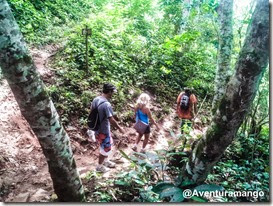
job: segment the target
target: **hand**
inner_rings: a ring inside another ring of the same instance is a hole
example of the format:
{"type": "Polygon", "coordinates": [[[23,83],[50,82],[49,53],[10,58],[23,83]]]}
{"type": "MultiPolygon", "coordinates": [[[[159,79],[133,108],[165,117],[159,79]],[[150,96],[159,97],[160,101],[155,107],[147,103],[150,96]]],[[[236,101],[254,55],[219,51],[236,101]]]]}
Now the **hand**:
{"type": "Polygon", "coordinates": [[[113,116],[116,121],[119,121],[119,119],[117,115],[115,113],[113,116]]]}

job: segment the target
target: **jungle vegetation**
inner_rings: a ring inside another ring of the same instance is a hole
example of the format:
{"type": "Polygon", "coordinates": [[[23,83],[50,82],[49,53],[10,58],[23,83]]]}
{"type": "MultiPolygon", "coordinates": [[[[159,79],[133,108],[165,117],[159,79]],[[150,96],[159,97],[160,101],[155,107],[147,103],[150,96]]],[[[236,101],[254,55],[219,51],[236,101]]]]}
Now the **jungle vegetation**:
{"type": "MultiPolygon", "coordinates": [[[[155,118],[160,119],[170,112],[178,94],[185,87],[191,87],[201,103],[204,99],[204,109],[200,115],[203,126],[209,126],[208,132],[192,147],[193,153],[188,155],[181,150],[182,143],[173,147],[166,151],[157,151],[158,158],[165,164],[174,169],[172,175],[177,185],[166,182],[160,178],[155,179],[153,174],[154,166],[128,156],[121,151],[125,158],[132,162],[132,167],[112,180],[97,185],[94,192],[87,191],[85,200],[80,192],[75,194],[75,201],[86,201],[112,202],[121,201],[150,202],[180,202],[184,201],[203,202],[211,201],[230,202],[260,202],[269,201],[269,67],[269,47],[268,2],[264,0],[258,1],[250,1],[243,7],[238,0],[189,0],[185,1],[169,0],[49,0],[42,1],[29,0],[8,0],[9,5],[28,47],[42,47],[49,44],[54,44],[61,47],[52,59],[51,66],[55,75],[53,83],[46,83],[42,92],[47,103],[52,100],[63,124],[67,125],[73,122],[81,128],[86,127],[90,101],[96,96],[104,82],[111,82],[117,86],[118,92],[112,102],[123,124],[129,126],[133,121],[129,105],[143,91],[149,92],[161,107],[160,114],[155,118]],[[263,191],[264,195],[257,197],[229,197],[214,199],[198,198],[186,199],[181,193],[186,189],[195,189],[199,191],[263,191]],[[81,32],[86,26],[92,29],[92,34],[88,39],[88,69],[86,65],[85,39],[81,32]],[[172,165],[171,156],[182,159],[181,164],[172,165]],[[208,152],[207,147],[214,151],[214,144],[224,146],[212,154],[208,152]],[[188,173],[187,168],[201,173],[200,178],[188,173]],[[214,97],[222,92],[220,100],[213,104],[214,97]],[[217,78],[221,73],[225,76],[224,80],[217,78]],[[224,84],[217,87],[219,81],[224,84]],[[225,66],[226,70],[219,70],[225,66]],[[198,163],[194,162],[198,156],[198,163]],[[226,133],[231,135],[226,138],[226,133]],[[220,87],[225,89],[219,91],[220,87]]],[[[101,177],[91,171],[86,179],[99,181],[101,177]]],[[[5,78],[9,77],[2,56],[1,68],[5,78]]],[[[78,179],[77,174],[68,174],[78,179]]],[[[56,169],[52,162],[52,173],[56,169]]],[[[68,160],[73,162],[73,156],[68,160]]],[[[1,5],[6,1],[0,0],[1,5]]],[[[0,15],[0,20],[5,17],[0,15]]]]}

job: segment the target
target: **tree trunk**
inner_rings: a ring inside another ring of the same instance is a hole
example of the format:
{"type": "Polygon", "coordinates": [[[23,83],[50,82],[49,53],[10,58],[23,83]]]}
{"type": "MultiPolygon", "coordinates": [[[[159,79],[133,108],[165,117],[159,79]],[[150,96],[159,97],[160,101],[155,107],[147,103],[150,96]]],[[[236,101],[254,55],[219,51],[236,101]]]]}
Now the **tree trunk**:
{"type": "Polygon", "coordinates": [[[220,1],[219,10],[219,15],[218,13],[220,26],[219,47],[219,52],[215,82],[215,95],[213,101],[212,107],[212,111],[214,114],[216,110],[219,105],[221,99],[224,95],[226,91],[226,87],[231,74],[231,70],[230,65],[232,49],[233,39],[233,28],[232,23],[233,9],[233,0],[222,0],[220,1]]]}
{"type": "Polygon", "coordinates": [[[182,6],[183,5],[181,18],[180,25],[176,26],[179,28],[176,28],[176,32],[177,34],[181,34],[186,31],[185,30],[187,26],[189,19],[191,8],[191,0],[185,0],[182,2],[182,6]]]}
{"type": "Polygon", "coordinates": [[[220,158],[226,149],[231,143],[245,116],[248,111],[255,96],[261,79],[269,61],[269,4],[268,0],[258,0],[253,14],[251,23],[248,27],[245,41],[236,64],[235,70],[236,72],[227,85],[227,90],[219,105],[216,113],[213,118],[212,123],[203,137],[193,148],[192,153],[183,171],[183,175],[198,184],[203,182],[211,169],[220,158]]]}
{"type": "Polygon", "coordinates": [[[50,174],[53,181],[54,189],[58,197],[59,201],[81,201],[85,200],[83,187],[77,171],[75,162],[71,148],[69,138],[61,124],[56,110],[45,89],[44,85],[39,76],[27,49],[18,26],[12,14],[9,6],[6,0],[0,0],[0,64],[4,77],[6,78],[20,108],[22,114],[28,122],[36,135],[39,141],[48,164],[50,174]]]}

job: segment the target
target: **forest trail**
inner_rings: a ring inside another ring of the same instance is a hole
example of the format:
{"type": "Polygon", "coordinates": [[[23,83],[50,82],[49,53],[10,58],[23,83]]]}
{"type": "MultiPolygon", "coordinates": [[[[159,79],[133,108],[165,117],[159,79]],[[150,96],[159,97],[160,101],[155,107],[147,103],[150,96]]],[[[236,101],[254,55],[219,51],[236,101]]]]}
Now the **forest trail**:
{"type": "MultiPolygon", "coordinates": [[[[2,80],[0,86],[0,138],[0,201],[11,202],[48,202],[54,192],[46,161],[38,141],[27,122],[22,115],[15,99],[6,81],[2,80]]],[[[70,125],[65,128],[71,138],[71,145],[79,172],[82,178],[89,171],[94,171],[98,161],[98,145],[91,142],[86,134],[74,125],[70,125]]],[[[117,131],[113,131],[114,147],[111,159],[117,163],[116,167],[103,175],[103,177],[108,177],[114,175],[118,172],[128,170],[130,162],[121,156],[117,149],[120,149],[130,156],[133,153],[132,148],[137,135],[131,124],[130,127],[123,127],[126,132],[123,136],[117,131]]],[[[169,115],[164,118],[159,124],[161,129],[157,132],[153,126],[151,134],[147,147],[148,152],[169,147],[167,142],[175,138],[170,135],[170,131],[174,131],[176,137],[179,132],[179,120],[175,118],[175,111],[173,108],[169,115]]],[[[39,72],[43,80],[48,83],[54,81],[54,72],[48,68],[48,64],[50,57],[54,55],[58,49],[58,46],[48,46],[41,49],[31,49],[32,56],[39,72]]],[[[195,136],[203,132],[199,130],[194,130],[195,136]]],[[[152,110],[159,106],[152,103],[152,110]]],[[[142,140],[138,147],[138,152],[142,145],[142,140]]]]}

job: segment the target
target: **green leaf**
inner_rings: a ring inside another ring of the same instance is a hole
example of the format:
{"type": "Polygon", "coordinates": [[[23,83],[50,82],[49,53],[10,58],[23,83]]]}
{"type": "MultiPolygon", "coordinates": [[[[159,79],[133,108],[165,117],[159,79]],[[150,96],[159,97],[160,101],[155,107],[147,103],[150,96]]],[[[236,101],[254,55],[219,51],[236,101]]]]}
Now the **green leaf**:
{"type": "Polygon", "coordinates": [[[168,157],[176,155],[186,156],[187,154],[184,152],[171,152],[173,153],[168,153],[166,156],[168,157]]]}
{"type": "Polygon", "coordinates": [[[229,183],[226,181],[224,181],[223,183],[222,181],[222,185],[227,186],[228,186],[229,183]]]}
{"type": "Polygon", "coordinates": [[[174,138],[176,138],[176,136],[174,132],[172,131],[170,131],[171,136],[174,138]]]}
{"type": "Polygon", "coordinates": [[[135,155],[140,157],[144,159],[146,158],[146,155],[142,153],[138,152],[134,152],[135,155]]]}
{"type": "Polygon", "coordinates": [[[160,194],[160,196],[161,198],[170,197],[170,202],[182,202],[184,199],[183,193],[181,189],[177,187],[173,186],[163,190],[160,194]]]}
{"type": "Polygon", "coordinates": [[[202,184],[204,185],[200,185],[194,188],[194,190],[201,191],[221,191],[225,189],[221,186],[220,186],[213,184],[202,184]]]}
{"type": "Polygon", "coordinates": [[[151,191],[142,191],[144,192],[140,192],[140,196],[144,199],[143,200],[150,202],[159,202],[162,200],[160,199],[158,194],[151,191]]]}
{"type": "Polygon", "coordinates": [[[129,186],[131,185],[127,182],[119,180],[115,181],[116,186],[117,185],[125,186],[129,186]]]}
{"type": "Polygon", "coordinates": [[[182,181],[182,182],[180,186],[183,187],[188,186],[194,184],[194,182],[190,180],[186,180],[182,181]]]}
{"type": "Polygon", "coordinates": [[[132,178],[139,178],[137,172],[134,170],[133,170],[129,172],[129,177],[132,178]]]}
{"type": "Polygon", "coordinates": [[[191,199],[197,202],[208,202],[208,200],[204,198],[195,196],[192,196],[191,199]]]}
{"type": "Polygon", "coordinates": [[[145,182],[141,181],[143,180],[138,179],[134,179],[134,181],[138,184],[143,186],[144,184],[145,186],[145,182]]]}
{"type": "Polygon", "coordinates": [[[119,150],[123,157],[130,161],[132,161],[132,160],[126,153],[121,150],[119,150]]]}
{"type": "Polygon", "coordinates": [[[165,189],[167,188],[174,187],[174,184],[171,183],[161,182],[159,183],[153,187],[152,191],[159,194],[160,193],[165,189]]]}

